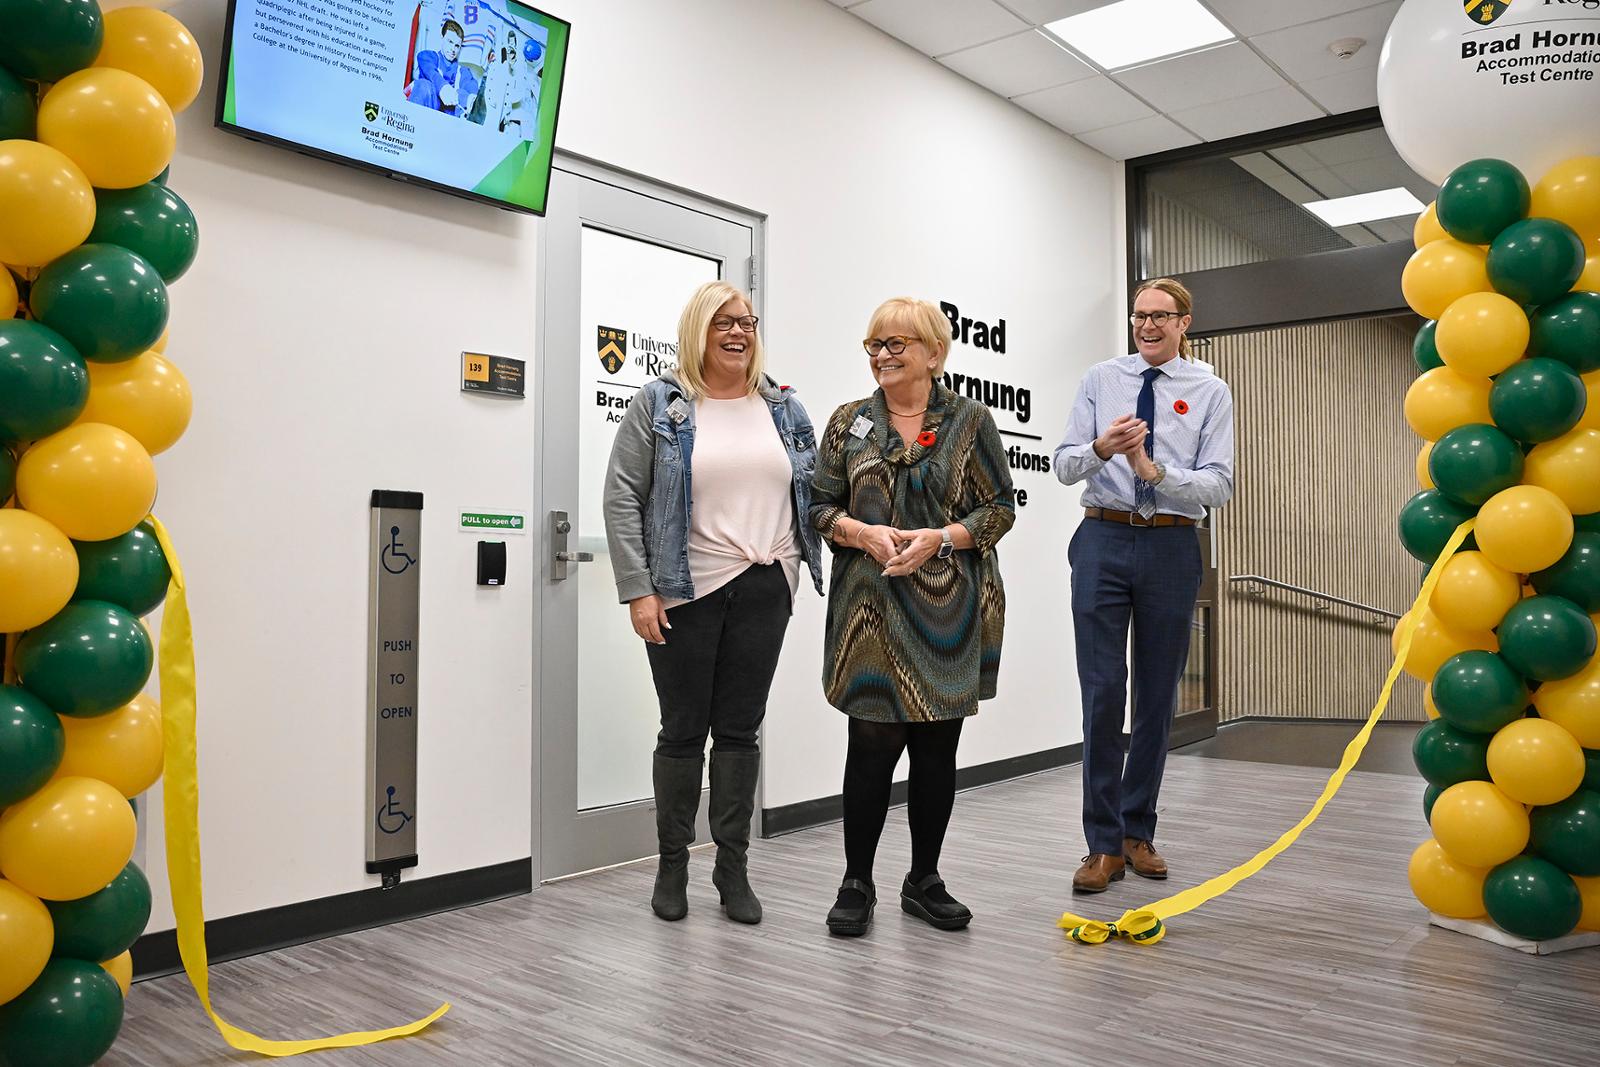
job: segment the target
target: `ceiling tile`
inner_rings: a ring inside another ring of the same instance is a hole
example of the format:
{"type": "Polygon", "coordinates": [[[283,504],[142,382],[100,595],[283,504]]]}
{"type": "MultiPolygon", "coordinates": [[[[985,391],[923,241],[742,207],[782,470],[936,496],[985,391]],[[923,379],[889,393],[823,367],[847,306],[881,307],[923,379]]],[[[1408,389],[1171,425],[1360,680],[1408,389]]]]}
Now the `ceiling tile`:
{"type": "Polygon", "coordinates": [[[1154,111],[1107,77],[1097,75],[1090,79],[1015,97],[1013,101],[1071,135],[1154,115],[1154,111]]]}
{"type": "Polygon", "coordinates": [[[842,8],[848,8],[859,5],[865,0],[830,0],[831,3],[842,8]]]}
{"type": "Polygon", "coordinates": [[[1207,140],[1217,140],[1321,117],[1323,112],[1291,86],[1284,85],[1269,91],[1171,112],[1172,117],[1207,140]]]}
{"type": "Polygon", "coordinates": [[[1288,86],[1284,80],[1243,43],[1229,44],[1116,72],[1115,79],[1159,110],[1167,112],[1288,86]]]}
{"type": "Polygon", "coordinates": [[[1362,160],[1381,159],[1392,161],[1397,160],[1397,154],[1386,132],[1381,127],[1319,139],[1305,143],[1305,150],[1316,159],[1326,164],[1338,164],[1362,160]]]}
{"type": "Polygon", "coordinates": [[[1164,116],[1154,115],[1146,118],[1077,135],[1077,139],[1108,156],[1121,160],[1198,143],[1198,138],[1181,128],[1164,116]]]}
{"type": "Polygon", "coordinates": [[[1383,40],[1399,4],[1399,0],[1391,0],[1387,3],[1316,22],[1250,37],[1250,42],[1295,81],[1300,82],[1337,75],[1356,69],[1376,67],[1383,40]],[[1340,60],[1327,47],[1336,40],[1349,37],[1362,38],[1367,44],[1351,58],[1340,60]]]}
{"type": "Polygon", "coordinates": [[[1035,24],[1040,25],[1110,4],[1117,0],[999,0],[1003,5],[1022,18],[1035,24]]]}
{"type": "Polygon", "coordinates": [[[1052,40],[1033,29],[1020,34],[944,56],[939,62],[1002,96],[1009,97],[1096,76],[1095,70],[1060,47],[1052,40]]]}
{"type": "Polygon", "coordinates": [[[1011,34],[1027,28],[1026,24],[991,0],[867,0],[858,6],[850,9],[852,13],[930,56],[938,56],[1011,34]]]}
{"type": "Polygon", "coordinates": [[[1302,88],[1333,115],[1377,106],[1376,83],[1376,67],[1363,67],[1329,77],[1300,82],[1302,88]]]}
{"type": "Polygon", "coordinates": [[[1203,0],[1204,4],[1240,36],[1251,36],[1330,17],[1351,11],[1373,6],[1374,0],[1203,0]]]}

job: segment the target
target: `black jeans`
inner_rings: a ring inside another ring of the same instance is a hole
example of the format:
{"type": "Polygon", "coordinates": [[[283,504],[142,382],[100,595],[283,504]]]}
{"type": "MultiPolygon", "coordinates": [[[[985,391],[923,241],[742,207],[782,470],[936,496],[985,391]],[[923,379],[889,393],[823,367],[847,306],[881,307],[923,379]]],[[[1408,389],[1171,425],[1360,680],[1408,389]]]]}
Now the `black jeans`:
{"type": "Polygon", "coordinates": [[[665,645],[646,644],[660,706],[661,724],[655,753],[674,758],[701,757],[709,733],[717,751],[757,751],[757,737],[791,612],[792,594],[782,563],[752,565],[728,584],[710,594],[669,610],[670,630],[664,630],[665,645]]]}

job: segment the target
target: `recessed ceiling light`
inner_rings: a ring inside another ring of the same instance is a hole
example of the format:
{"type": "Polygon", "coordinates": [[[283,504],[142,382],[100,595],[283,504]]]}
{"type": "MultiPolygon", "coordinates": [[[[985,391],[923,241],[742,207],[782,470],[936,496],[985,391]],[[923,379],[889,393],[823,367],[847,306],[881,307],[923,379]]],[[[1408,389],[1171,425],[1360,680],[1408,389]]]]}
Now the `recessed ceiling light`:
{"type": "Polygon", "coordinates": [[[1330,227],[1338,227],[1379,220],[1420,214],[1425,206],[1406,188],[1397,188],[1305,203],[1304,207],[1315,215],[1330,227]]]}
{"type": "Polygon", "coordinates": [[[1048,24],[1044,27],[1108,71],[1234,39],[1234,34],[1196,0],[1121,0],[1048,24]]]}

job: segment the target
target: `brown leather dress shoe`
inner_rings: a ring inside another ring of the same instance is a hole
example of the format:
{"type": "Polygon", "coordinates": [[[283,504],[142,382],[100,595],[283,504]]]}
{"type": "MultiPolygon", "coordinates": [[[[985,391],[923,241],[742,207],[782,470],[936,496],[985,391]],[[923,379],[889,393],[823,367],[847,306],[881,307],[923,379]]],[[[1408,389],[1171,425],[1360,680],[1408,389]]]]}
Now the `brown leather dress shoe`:
{"type": "Polygon", "coordinates": [[[1076,893],[1095,893],[1104,892],[1111,882],[1121,880],[1125,873],[1125,863],[1122,858],[1108,854],[1094,853],[1084,858],[1082,864],[1073,877],[1072,890],[1076,893]]]}
{"type": "Polygon", "coordinates": [[[1154,848],[1150,841],[1130,838],[1125,838],[1123,845],[1123,858],[1136,874],[1144,878],[1161,880],[1168,878],[1168,868],[1166,862],[1154,848]]]}

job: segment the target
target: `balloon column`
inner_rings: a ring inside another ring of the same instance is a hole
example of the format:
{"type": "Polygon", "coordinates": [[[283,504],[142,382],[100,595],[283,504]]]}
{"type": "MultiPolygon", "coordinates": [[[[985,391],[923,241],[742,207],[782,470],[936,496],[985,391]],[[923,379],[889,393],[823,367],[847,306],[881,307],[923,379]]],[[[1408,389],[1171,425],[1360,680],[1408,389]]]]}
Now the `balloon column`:
{"type": "Polygon", "coordinates": [[[1406,549],[1431,569],[1458,523],[1475,518],[1474,539],[1444,562],[1431,599],[1417,619],[1405,669],[1425,682],[1430,719],[1415,739],[1415,763],[1428,784],[1422,805],[1433,835],[1412,854],[1408,875],[1415,895],[1430,911],[1453,918],[1487,917],[1508,933],[1531,940],[1553,939],[1580,929],[1600,931],[1600,663],[1595,632],[1600,619],[1600,272],[1600,155],[1559,162],[1532,186],[1511,162],[1475,159],[1452,170],[1415,228],[1417,249],[1402,274],[1405,300],[1428,321],[1417,334],[1413,351],[1421,372],[1405,398],[1405,418],[1425,441],[1416,466],[1421,489],[1399,513],[1399,534],[1406,549]]]}
{"type": "Polygon", "coordinates": [[[103,13],[96,0],[0,0],[0,505],[0,633],[7,634],[0,698],[0,1063],[72,1065],[94,1063],[116,1040],[131,975],[130,947],[143,930],[151,909],[150,885],[132,859],[137,828],[133,799],[161,777],[163,754],[160,708],[142,691],[151,673],[154,647],[141,617],[159,605],[167,589],[168,565],[146,518],[157,495],[154,456],[178,440],[190,416],[189,384],[164,355],[169,289],[193,261],[197,246],[196,220],[181,198],[163,185],[174,148],[174,114],[194,101],[201,83],[201,53],[180,22],[159,10],[130,7],[103,13]]]}

